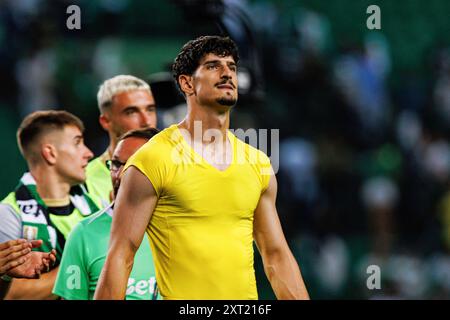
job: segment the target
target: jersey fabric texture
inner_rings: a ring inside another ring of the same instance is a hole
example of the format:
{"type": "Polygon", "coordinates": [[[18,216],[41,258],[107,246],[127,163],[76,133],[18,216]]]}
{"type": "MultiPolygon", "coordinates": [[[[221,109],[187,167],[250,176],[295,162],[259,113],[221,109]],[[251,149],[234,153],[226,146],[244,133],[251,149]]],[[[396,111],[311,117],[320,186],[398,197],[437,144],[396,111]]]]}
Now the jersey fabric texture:
{"type": "MultiPolygon", "coordinates": [[[[93,300],[94,293],[107,255],[112,221],[111,213],[112,209],[109,207],[104,210],[80,222],[73,230],[70,234],[66,244],[54,288],[53,293],[68,300],[93,300]]],[[[126,294],[126,300],[155,300],[158,296],[153,260],[149,243],[148,238],[144,237],[140,247],[136,253],[133,268],[129,278],[126,294]]]]}
{"type": "Polygon", "coordinates": [[[272,170],[269,158],[262,152],[241,141],[228,130],[227,133],[233,152],[232,162],[226,170],[220,171],[207,162],[186,142],[177,125],[172,125],[155,136],[132,156],[127,163],[125,170],[131,166],[136,167],[150,180],[158,196],[158,201],[147,229],[155,261],[158,286],[164,299],[258,299],[253,262],[254,258],[253,245],[253,216],[261,195],[268,186],[272,170]]]}
{"type": "Polygon", "coordinates": [[[104,208],[111,203],[110,196],[111,192],[113,189],[110,172],[106,166],[105,161],[110,158],[107,150],[104,154],[90,161],[86,169],[86,184],[88,192],[96,202],[100,208],[104,208]]]}

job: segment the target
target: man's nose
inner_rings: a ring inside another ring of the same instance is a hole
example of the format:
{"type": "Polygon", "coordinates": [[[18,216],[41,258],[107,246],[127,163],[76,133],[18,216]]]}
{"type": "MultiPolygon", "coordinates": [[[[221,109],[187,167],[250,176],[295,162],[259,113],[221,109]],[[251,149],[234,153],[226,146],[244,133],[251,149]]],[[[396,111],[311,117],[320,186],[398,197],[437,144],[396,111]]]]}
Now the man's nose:
{"type": "Polygon", "coordinates": [[[84,148],[86,148],[85,157],[86,158],[89,160],[93,158],[94,156],[93,152],[87,147],[84,148]]]}
{"type": "Polygon", "coordinates": [[[230,79],[232,78],[232,72],[229,67],[225,66],[222,70],[223,70],[222,73],[221,78],[225,78],[230,79]]]}
{"type": "Polygon", "coordinates": [[[155,113],[145,111],[140,113],[140,124],[142,128],[153,127],[154,127],[157,125],[153,122],[155,122],[155,113]]]}
{"type": "Polygon", "coordinates": [[[141,112],[140,115],[140,126],[143,127],[150,127],[152,124],[152,116],[146,112],[141,112]]]}

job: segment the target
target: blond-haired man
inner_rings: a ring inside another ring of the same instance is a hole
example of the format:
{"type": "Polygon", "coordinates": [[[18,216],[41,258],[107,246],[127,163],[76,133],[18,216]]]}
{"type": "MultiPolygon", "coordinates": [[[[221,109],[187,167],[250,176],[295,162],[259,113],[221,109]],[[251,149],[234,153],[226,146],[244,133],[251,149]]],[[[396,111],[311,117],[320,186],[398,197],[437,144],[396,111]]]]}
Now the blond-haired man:
{"type": "Polygon", "coordinates": [[[106,161],[111,159],[112,153],[116,146],[119,137],[129,131],[136,129],[150,127],[156,127],[157,121],[155,101],[149,85],[144,81],[136,77],[129,75],[118,75],[103,82],[99,89],[97,96],[98,105],[100,113],[99,120],[101,126],[109,134],[109,146],[103,154],[90,162],[87,168],[87,179],[86,183],[90,194],[102,200],[100,205],[105,206],[111,201],[112,187],[109,170],[106,165],[106,161]]]}

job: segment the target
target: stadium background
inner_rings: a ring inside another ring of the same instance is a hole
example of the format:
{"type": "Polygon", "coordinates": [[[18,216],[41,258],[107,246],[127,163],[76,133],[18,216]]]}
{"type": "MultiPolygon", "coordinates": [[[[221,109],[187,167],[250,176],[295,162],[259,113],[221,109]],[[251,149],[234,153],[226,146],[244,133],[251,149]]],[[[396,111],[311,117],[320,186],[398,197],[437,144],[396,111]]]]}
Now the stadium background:
{"type": "MultiPolygon", "coordinates": [[[[450,194],[449,190],[450,150],[448,141],[450,125],[450,2],[443,0],[368,1],[334,0],[228,0],[222,1],[190,0],[109,0],[87,1],[4,0],[0,2],[0,147],[2,153],[0,176],[0,196],[5,196],[15,185],[26,167],[16,146],[15,132],[24,115],[41,108],[60,108],[73,112],[86,123],[86,143],[98,156],[107,145],[107,137],[98,124],[96,92],[102,80],[117,74],[132,74],[153,83],[158,109],[160,127],[178,119],[183,112],[182,99],[174,93],[168,67],[184,42],[197,36],[227,31],[239,44],[242,58],[240,100],[232,115],[232,128],[280,128],[280,157],[278,209],[288,241],[302,269],[305,281],[313,299],[450,298],[450,194]],[[380,265],[382,280],[380,290],[369,290],[366,285],[367,265],[380,265]],[[81,9],[81,30],[68,30],[66,7],[76,3],[81,9]],[[373,3],[381,8],[381,30],[368,30],[366,8],[373,3]]],[[[260,299],[274,299],[273,294],[263,272],[260,259],[256,253],[256,267],[260,299]]]]}

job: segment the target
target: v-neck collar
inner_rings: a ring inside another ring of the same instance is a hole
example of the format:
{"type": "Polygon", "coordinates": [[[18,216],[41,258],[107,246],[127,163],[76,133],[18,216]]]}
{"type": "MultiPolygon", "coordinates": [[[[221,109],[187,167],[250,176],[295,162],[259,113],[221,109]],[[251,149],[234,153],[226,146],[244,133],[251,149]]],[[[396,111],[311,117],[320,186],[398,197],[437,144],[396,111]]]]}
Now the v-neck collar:
{"type": "Polygon", "coordinates": [[[174,130],[176,133],[177,137],[181,142],[184,146],[190,153],[195,161],[197,161],[210,168],[219,174],[225,176],[231,172],[235,166],[236,160],[236,156],[235,143],[234,138],[229,130],[227,128],[227,137],[229,142],[231,146],[232,158],[231,162],[225,170],[221,170],[214,166],[209,162],[194,149],[186,140],[177,124],[174,124],[174,130]]]}

